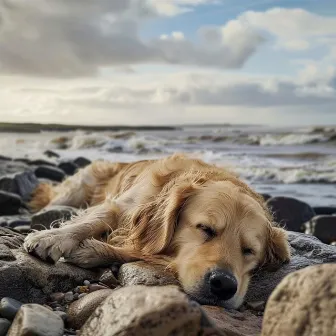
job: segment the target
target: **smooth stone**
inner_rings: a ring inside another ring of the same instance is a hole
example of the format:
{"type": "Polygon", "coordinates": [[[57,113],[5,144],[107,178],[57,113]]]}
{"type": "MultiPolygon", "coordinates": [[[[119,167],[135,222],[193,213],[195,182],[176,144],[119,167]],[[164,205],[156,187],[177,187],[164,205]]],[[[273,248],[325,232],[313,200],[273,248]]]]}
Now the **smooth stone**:
{"type": "Polygon", "coordinates": [[[91,161],[89,159],[82,157],[78,157],[74,160],[73,161],[74,163],[81,168],[83,168],[89,165],[90,163],[91,165],[91,161]]]}
{"type": "Polygon", "coordinates": [[[264,316],[262,332],[262,336],[309,336],[313,335],[326,336],[336,335],[336,264],[322,264],[324,265],[312,266],[288,275],[279,285],[272,294],[267,304],[264,316]]]}
{"type": "Polygon", "coordinates": [[[54,311],[54,313],[60,317],[61,317],[64,322],[67,321],[67,317],[68,317],[67,313],[63,311],[54,311]]]}
{"type": "Polygon", "coordinates": [[[67,302],[72,302],[74,298],[74,296],[73,292],[68,292],[64,294],[64,300],[67,302]]]}
{"type": "Polygon", "coordinates": [[[313,207],[314,211],[315,211],[316,215],[332,215],[336,213],[336,207],[324,207],[320,206],[322,207],[313,207]]]}
{"type": "Polygon", "coordinates": [[[48,309],[40,305],[36,304],[26,304],[21,307],[8,332],[8,336],[62,336],[64,331],[64,323],[61,317],[56,314],[48,309]]]}
{"type": "Polygon", "coordinates": [[[90,284],[89,287],[89,291],[90,293],[95,291],[100,290],[107,289],[107,287],[102,285],[96,284],[90,284]]]}
{"type": "Polygon", "coordinates": [[[43,165],[45,166],[40,166],[35,169],[35,173],[36,177],[41,178],[45,178],[50,180],[53,181],[62,182],[65,177],[65,173],[60,169],[56,167],[49,166],[43,165]]]}
{"type": "Polygon", "coordinates": [[[78,299],[80,299],[86,296],[88,293],[81,293],[80,295],[79,293],[78,299]]]}
{"type": "Polygon", "coordinates": [[[267,200],[266,204],[274,214],[274,218],[276,222],[283,226],[290,231],[301,232],[305,232],[304,224],[308,221],[315,216],[315,212],[310,205],[304,202],[298,200],[294,198],[286,197],[274,197],[267,200]]]}
{"type": "Polygon", "coordinates": [[[22,205],[22,201],[20,197],[17,195],[13,193],[2,191],[0,189],[0,216],[15,215],[19,214],[19,211],[22,205]]]}
{"type": "Polygon", "coordinates": [[[50,296],[50,300],[58,302],[62,302],[64,300],[65,296],[65,294],[61,292],[56,292],[58,293],[52,293],[50,296]]]}
{"type": "Polygon", "coordinates": [[[90,285],[90,281],[86,280],[85,279],[83,283],[85,287],[86,286],[89,286],[90,285]]]}
{"type": "Polygon", "coordinates": [[[118,286],[119,284],[119,282],[114,275],[111,270],[106,270],[102,275],[99,280],[102,283],[110,288],[114,288],[118,286]]]}
{"type": "Polygon", "coordinates": [[[59,222],[70,220],[73,215],[74,217],[77,213],[77,210],[75,208],[67,206],[47,206],[35,214],[31,218],[31,229],[37,230],[50,229],[52,223],[53,227],[57,227],[59,222]]]}
{"type": "Polygon", "coordinates": [[[48,166],[55,167],[56,165],[56,164],[50,161],[49,161],[42,159],[38,159],[34,160],[31,160],[29,161],[29,165],[38,166],[48,166]]]}
{"type": "Polygon", "coordinates": [[[60,156],[59,154],[51,150],[46,150],[43,154],[48,157],[51,158],[59,158],[60,156]]]}
{"type": "Polygon", "coordinates": [[[103,290],[93,292],[88,294],[76,301],[70,304],[67,312],[68,314],[68,322],[71,327],[76,329],[80,329],[86,321],[100,304],[103,301],[114,291],[110,289],[101,289],[103,290]]]}
{"type": "Polygon", "coordinates": [[[16,225],[15,230],[22,234],[27,234],[31,232],[31,225],[19,225],[21,226],[17,226],[16,225]]]}
{"type": "Polygon", "coordinates": [[[58,168],[60,168],[65,174],[70,176],[75,174],[79,168],[80,167],[73,162],[71,161],[65,161],[58,164],[58,168]]]}
{"type": "Polygon", "coordinates": [[[10,320],[13,320],[22,305],[22,303],[12,298],[6,297],[5,297],[1,299],[0,304],[0,314],[1,316],[10,320]]]}
{"type": "Polygon", "coordinates": [[[311,233],[319,239],[324,243],[329,244],[336,241],[336,216],[325,215],[321,215],[319,216],[315,216],[313,219],[312,217],[311,221],[306,225],[310,227],[311,233]]]}
{"type": "Polygon", "coordinates": [[[0,336],[6,336],[9,329],[11,325],[11,323],[8,319],[2,318],[0,318],[0,336]]]}

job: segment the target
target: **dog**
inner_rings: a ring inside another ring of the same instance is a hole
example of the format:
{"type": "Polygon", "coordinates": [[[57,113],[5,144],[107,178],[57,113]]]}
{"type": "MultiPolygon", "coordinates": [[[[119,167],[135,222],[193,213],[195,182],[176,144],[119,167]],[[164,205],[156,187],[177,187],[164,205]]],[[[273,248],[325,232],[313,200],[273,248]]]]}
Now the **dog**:
{"type": "Polygon", "coordinates": [[[286,231],[275,225],[262,197],[231,171],[182,154],[175,154],[162,159],[138,161],[131,163],[112,163],[104,161],[97,161],[82,169],[58,185],[40,184],[34,192],[30,204],[32,210],[37,211],[48,205],[66,205],[82,209],[78,215],[63,223],[57,228],[30,233],[25,239],[24,250],[46,261],[55,262],[62,258],[67,262],[86,268],[105,267],[115,262],[124,263],[140,260],[144,260],[166,266],[174,274],[185,292],[193,299],[202,304],[222,306],[231,309],[236,309],[243,303],[252,274],[258,268],[266,265],[279,266],[290,259],[290,253],[286,231]]]}

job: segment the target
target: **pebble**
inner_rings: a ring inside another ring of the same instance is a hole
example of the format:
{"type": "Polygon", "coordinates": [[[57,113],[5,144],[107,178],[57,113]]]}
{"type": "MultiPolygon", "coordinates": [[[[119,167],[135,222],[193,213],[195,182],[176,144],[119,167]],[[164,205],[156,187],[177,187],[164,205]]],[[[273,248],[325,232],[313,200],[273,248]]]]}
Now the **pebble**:
{"type": "Polygon", "coordinates": [[[111,270],[107,270],[109,271],[105,271],[100,278],[100,283],[101,283],[109,287],[110,288],[114,288],[119,285],[119,282],[111,270]]]}
{"type": "Polygon", "coordinates": [[[86,280],[82,283],[86,286],[89,286],[90,285],[90,281],[86,280]]]}
{"type": "Polygon", "coordinates": [[[9,328],[11,326],[11,322],[8,320],[4,318],[0,318],[0,336],[6,336],[9,328]]]}
{"type": "Polygon", "coordinates": [[[75,293],[74,296],[74,300],[77,300],[79,297],[79,293],[75,293]]]}
{"type": "Polygon", "coordinates": [[[66,321],[67,317],[67,314],[63,311],[55,311],[54,313],[61,317],[63,321],[66,321]]]}
{"type": "Polygon", "coordinates": [[[22,305],[22,303],[14,299],[8,297],[4,297],[0,302],[0,315],[10,320],[13,320],[22,305]]]}
{"type": "Polygon", "coordinates": [[[59,307],[55,307],[54,311],[57,312],[64,312],[65,310],[65,308],[61,306],[57,306],[59,307]]]}
{"type": "Polygon", "coordinates": [[[88,294],[86,293],[81,293],[78,297],[78,299],[80,299],[88,294]]]}
{"type": "Polygon", "coordinates": [[[62,302],[65,298],[65,294],[61,292],[56,292],[58,293],[53,293],[50,295],[50,299],[54,302],[56,301],[57,302],[62,302]]]}
{"type": "Polygon", "coordinates": [[[89,287],[89,291],[90,293],[98,290],[107,289],[108,287],[103,285],[97,284],[91,284],[89,287]]]}
{"type": "Polygon", "coordinates": [[[74,299],[74,295],[72,291],[70,291],[64,294],[64,300],[67,302],[72,302],[74,299]]]}

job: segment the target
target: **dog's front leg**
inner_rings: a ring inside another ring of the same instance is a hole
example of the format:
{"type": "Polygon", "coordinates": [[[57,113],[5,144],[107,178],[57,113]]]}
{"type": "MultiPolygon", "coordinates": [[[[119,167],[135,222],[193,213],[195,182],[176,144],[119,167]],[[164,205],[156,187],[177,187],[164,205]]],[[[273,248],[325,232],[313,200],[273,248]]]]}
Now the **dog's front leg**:
{"type": "Polygon", "coordinates": [[[80,243],[89,238],[98,238],[104,233],[116,229],[120,210],[115,201],[111,199],[107,199],[104,203],[88,209],[64,224],[59,228],[30,233],[26,238],[24,244],[24,249],[28,252],[44,260],[51,262],[56,262],[59,258],[63,257],[67,258],[79,247],[80,243]]]}

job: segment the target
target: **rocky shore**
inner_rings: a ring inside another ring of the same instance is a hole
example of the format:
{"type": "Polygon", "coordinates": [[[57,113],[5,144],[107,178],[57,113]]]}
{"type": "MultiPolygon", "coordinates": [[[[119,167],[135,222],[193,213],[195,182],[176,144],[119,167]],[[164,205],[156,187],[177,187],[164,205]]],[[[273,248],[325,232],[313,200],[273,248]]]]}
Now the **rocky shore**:
{"type": "Polygon", "coordinates": [[[292,252],[292,260],[278,270],[262,269],[254,275],[244,305],[237,311],[229,311],[219,307],[203,306],[191,300],[181,291],[174,277],[165,270],[139,262],[112,266],[106,269],[85,270],[60,261],[54,265],[47,264],[25,253],[21,246],[25,236],[31,230],[41,230],[57,224],[57,220],[64,220],[76,213],[77,209],[60,206],[47,208],[36,214],[31,214],[26,205],[33,189],[43,180],[58,183],[91,161],[83,157],[65,161],[52,151],[47,151],[43,160],[0,158],[0,335],[20,336],[37,335],[53,336],[72,335],[92,335],[101,336],[124,335],[196,335],[250,336],[255,335],[269,336],[314,335],[325,336],[336,335],[336,207],[313,207],[295,198],[263,195],[268,205],[274,213],[276,220],[289,231],[289,241],[292,252]]]}

